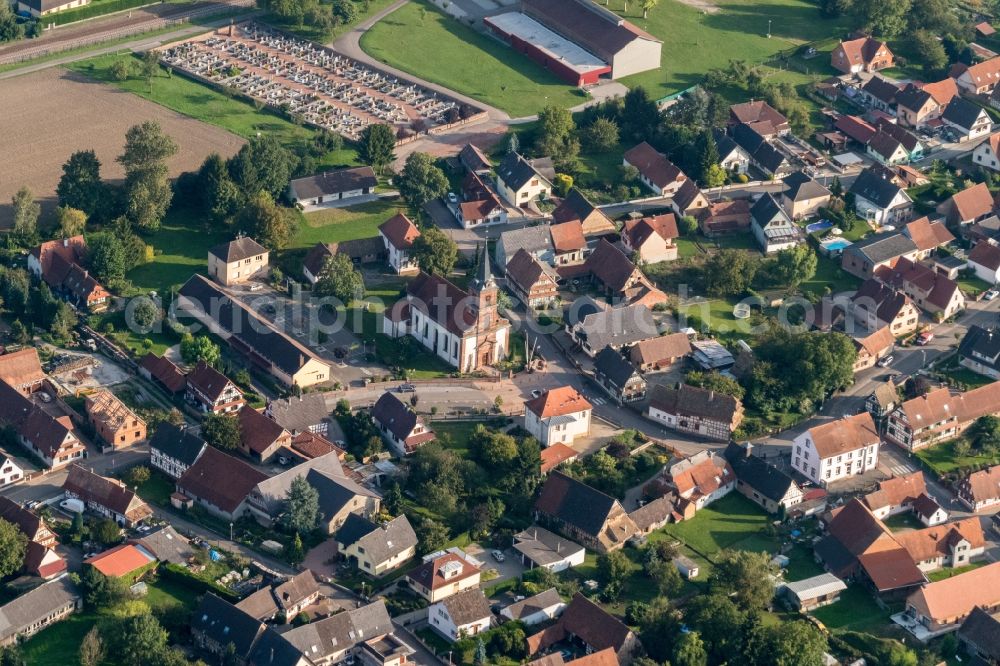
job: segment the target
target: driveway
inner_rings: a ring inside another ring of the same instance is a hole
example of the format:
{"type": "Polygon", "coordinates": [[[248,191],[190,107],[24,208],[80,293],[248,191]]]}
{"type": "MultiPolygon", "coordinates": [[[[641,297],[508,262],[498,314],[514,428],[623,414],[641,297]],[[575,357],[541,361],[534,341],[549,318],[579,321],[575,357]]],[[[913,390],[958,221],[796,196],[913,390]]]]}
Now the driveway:
{"type": "Polygon", "coordinates": [[[486,564],[486,569],[493,569],[498,572],[499,576],[483,583],[483,587],[489,587],[513,578],[519,578],[525,570],[518,557],[514,557],[514,551],[510,548],[500,549],[505,556],[504,562],[497,562],[491,555],[493,549],[485,547],[474,542],[463,549],[466,553],[486,564]]]}

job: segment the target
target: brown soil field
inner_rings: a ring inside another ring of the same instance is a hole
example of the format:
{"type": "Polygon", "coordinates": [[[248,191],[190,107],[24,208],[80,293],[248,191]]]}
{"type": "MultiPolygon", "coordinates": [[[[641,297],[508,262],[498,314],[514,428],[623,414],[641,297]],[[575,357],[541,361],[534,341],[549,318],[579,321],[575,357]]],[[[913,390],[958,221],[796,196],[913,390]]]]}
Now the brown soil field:
{"type": "Polygon", "coordinates": [[[11,197],[22,186],[28,186],[43,207],[41,225],[49,223],[56,205],[55,190],[62,173],[62,166],[72,153],[79,150],[94,150],[102,164],[102,177],[112,180],[121,179],[124,173],[115,160],[123,148],[125,134],[129,127],[147,120],[157,120],[165,132],[176,141],[180,149],[168,162],[171,177],[197,168],[208,154],[216,152],[227,158],[236,153],[244,143],[243,139],[222,129],[182,115],[126,92],[59,68],[50,68],[31,74],[0,81],[0,118],[4,118],[6,130],[0,134],[0,217],[0,229],[11,225],[11,197]]]}

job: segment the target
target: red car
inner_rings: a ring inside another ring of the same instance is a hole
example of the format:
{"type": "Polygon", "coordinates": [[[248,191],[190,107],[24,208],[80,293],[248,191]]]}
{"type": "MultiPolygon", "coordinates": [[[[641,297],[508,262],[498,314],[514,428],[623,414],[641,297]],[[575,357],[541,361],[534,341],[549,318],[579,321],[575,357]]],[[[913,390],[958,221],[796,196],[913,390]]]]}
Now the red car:
{"type": "Polygon", "coordinates": [[[923,346],[927,344],[934,338],[934,334],[929,331],[925,331],[918,336],[916,342],[918,345],[923,346]]]}

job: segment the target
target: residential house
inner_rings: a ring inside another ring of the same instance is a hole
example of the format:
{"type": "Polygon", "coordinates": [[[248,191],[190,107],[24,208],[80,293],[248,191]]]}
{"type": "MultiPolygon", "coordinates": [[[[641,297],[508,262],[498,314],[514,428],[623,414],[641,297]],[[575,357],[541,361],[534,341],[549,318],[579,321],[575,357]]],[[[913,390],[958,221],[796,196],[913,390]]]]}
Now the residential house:
{"type": "Polygon", "coordinates": [[[68,569],[68,562],[53,548],[44,546],[36,542],[29,541],[26,546],[22,570],[24,574],[46,580],[51,580],[64,574],[68,569]]]}
{"type": "Polygon", "coordinates": [[[667,494],[644,503],[629,514],[638,529],[637,536],[641,535],[646,536],[663,527],[678,515],[676,511],[678,499],[674,493],[667,494]]]}
{"type": "Polygon", "coordinates": [[[942,220],[932,222],[925,216],[907,223],[902,229],[902,233],[912,240],[917,248],[916,259],[924,259],[930,256],[933,251],[956,240],[942,220]]]}
{"type": "Polygon", "coordinates": [[[319,242],[310,249],[303,261],[303,275],[310,284],[314,284],[320,279],[328,261],[338,255],[345,255],[356,265],[379,263],[386,262],[389,256],[382,236],[372,236],[364,238],[354,239],[333,243],[325,243],[319,242]]]}
{"type": "Polygon", "coordinates": [[[480,589],[474,588],[447,597],[431,605],[428,609],[428,625],[449,641],[453,643],[464,638],[475,636],[489,629],[492,623],[493,617],[489,601],[480,589]]]}
{"type": "Polygon", "coordinates": [[[228,521],[235,521],[247,513],[247,499],[251,491],[262,481],[268,478],[265,474],[244,462],[213,447],[206,447],[201,455],[181,476],[177,481],[177,491],[202,507],[211,514],[228,521]]]}
{"type": "Polygon", "coordinates": [[[606,347],[621,349],[640,341],[660,336],[660,332],[651,310],[645,304],[625,305],[603,309],[587,304],[578,306],[575,302],[570,311],[570,315],[566,323],[566,331],[574,342],[590,357],[594,357],[606,347]]]}
{"type": "Polygon", "coordinates": [[[916,263],[906,258],[900,258],[892,268],[882,266],[876,272],[876,278],[886,284],[903,291],[918,307],[941,320],[948,319],[965,308],[965,298],[955,281],[924,265],[916,263]]]}
{"type": "Polygon", "coordinates": [[[557,443],[572,444],[577,437],[585,437],[590,434],[591,415],[593,407],[574,387],[564,386],[544,391],[541,395],[524,402],[525,414],[524,428],[545,448],[557,443]]]}
{"type": "Polygon", "coordinates": [[[129,543],[133,543],[150,553],[161,562],[186,566],[194,558],[194,550],[188,539],[177,532],[171,525],[166,524],[133,538],[129,538],[129,543]]]}
{"type": "Polygon", "coordinates": [[[314,175],[292,180],[289,185],[289,199],[294,203],[310,206],[315,206],[348,200],[373,194],[378,183],[374,170],[369,166],[320,172],[314,175]]]}
{"type": "Polygon", "coordinates": [[[817,181],[801,171],[796,171],[781,180],[786,188],[782,193],[781,203],[787,214],[794,220],[799,220],[817,215],[822,207],[827,206],[832,195],[828,189],[817,181]]]}
{"type": "Polygon", "coordinates": [[[1000,618],[997,613],[991,614],[979,607],[975,607],[963,622],[958,630],[957,635],[966,653],[971,659],[973,663],[994,664],[1000,663],[1000,618]]]}
{"type": "Polygon", "coordinates": [[[582,226],[584,237],[609,235],[616,232],[616,227],[609,217],[589,201],[579,189],[573,188],[556,208],[552,211],[552,223],[557,224],[563,224],[569,222],[579,222],[582,226]]]}
{"type": "Polygon", "coordinates": [[[48,526],[43,518],[25,508],[19,503],[4,496],[0,496],[0,518],[16,526],[20,532],[24,534],[29,542],[34,542],[46,547],[54,547],[57,542],[57,536],[48,526]]]}
{"type": "Polygon", "coordinates": [[[751,155],[721,129],[713,127],[712,132],[719,157],[718,165],[728,173],[735,176],[747,173],[751,159],[751,155]]]}
{"type": "Polygon", "coordinates": [[[24,470],[10,457],[0,451],[0,487],[6,486],[21,481],[24,477],[24,470]]]}
{"type": "Polygon", "coordinates": [[[321,595],[319,584],[311,570],[307,569],[285,580],[279,580],[268,587],[261,588],[235,605],[239,609],[262,621],[277,619],[282,623],[289,624],[303,611],[317,602],[321,595]]]}
{"type": "Polygon", "coordinates": [[[414,242],[420,235],[420,231],[412,221],[400,212],[384,222],[378,227],[379,235],[383,240],[388,256],[389,266],[398,274],[408,274],[418,272],[419,268],[411,253],[414,242]]]}
{"type": "Polygon", "coordinates": [[[94,313],[106,310],[112,295],[82,268],[87,250],[86,242],[82,234],[74,237],[42,243],[30,251],[27,261],[27,269],[37,277],[43,280],[57,293],[64,296],[78,307],[94,313]]]}
{"type": "Polygon", "coordinates": [[[41,388],[47,377],[41,366],[37,349],[33,347],[27,347],[18,351],[0,355],[0,381],[28,396],[41,388]]]}
{"type": "Polygon", "coordinates": [[[792,477],[760,457],[753,455],[752,446],[749,442],[743,445],[730,441],[723,455],[736,476],[736,490],[771,514],[776,514],[790,509],[803,501],[804,494],[801,488],[792,477]]]}
{"type": "Polygon", "coordinates": [[[156,558],[144,549],[131,544],[121,544],[83,560],[83,564],[91,566],[108,578],[123,578],[127,577],[134,578],[141,572],[150,568],[155,564],[156,558]]]}
{"type": "Polygon", "coordinates": [[[832,510],[826,522],[826,535],[815,543],[814,550],[817,559],[828,572],[845,581],[854,581],[872,588],[878,595],[897,599],[926,582],[926,576],[916,565],[905,548],[900,545],[891,531],[869,511],[859,499],[853,499],[832,510]]]}
{"type": "Polygon", "coordinates": [[[1000,562],[994,563],[945,579],[930,583],[917,590],[907,598],[905,613],[923,629],[931,637],[957,630],[963,621],[978,607],[987,612],[995,612],[1000,609],[1000,562]]]}
{"type": "Polygon", "coordinates": [[[831,66],[845,74],[856,74],[862,72],[870,73],[893,67],[895,61],[893,53],[885,42],[868,37],[863,37],[856,39],[842,41],[831,51],[831,66]]]}
{"type": "Polygon", "coordinates": [[[205,594],[191,618],[190,629],[196,646],[214,655],[221,656],[231,649],[238,660],[246,664],[254,644],[265,629],[265,625],[253,616],[231,604],[210,591],[205,594]]]}
{"type": "Polygon", "coordinates": [[[765,193],[756,201],[751,209],[751,230],[758,244],[766,255],[794,247],[805,240],[800,227],[793,223],[789,216],[771,193],[765,193]]]}
{"type": "Polygon", "coordinates": [[[487,174],[492,170],[493,166],[491,161],[482,149],[468,142],[462,149],[458,156],[459,160],[462,165],[468,172],[483,176],[487,174]]]}
{"type": "Polygon", "coordinates": [[[498,289],[489,264],[489,258],[484,247],[475,279],[470,282],[468,291],[462,290],[446,279],[439,276],[421,273],[406,286],[406,298],[385,311],[384,331],[395,338],[409,333],[423,346],[462,372],[473,372],[491,367],[507,357],[509,348],[510,322],[501,316],[498,309],[498,289]]]}
{"type": "Polygon", "coordinates": [[[465,229],[471,229],[482,225],[506,223],[508,218],[507,211],[499,199],[476,173],[468,173],[463,182],[462,189],[463,201],[449,206],[455,215],[460,225],[465,229]]]}
{"type": "Polygon", "coordinates": [[[558,276],[552,268],[545,264],[541,263],[524,250],[520,249],[507,265],[507,285],[516,297],[529,309],[542,309],[558,300],[558,289],[557,282],[558,276]]]}
{"type": "Polygon", "coordinates": [[[5,620],[0,626],[0,647],[12,646],[23,640],[64,619],[71,614],[82,609],[83,605],[82,594],[68,576],[63,576],[57,579],[47,582],[17,597],[0,607],[0,616],[5,620]]]}
{"type": "Polygon", "coordinates": [[[689,179],[681,187],[674,196],[670,203],[670,206],[674,213],[679,216],[691,215],[697,217],[705,210],[709,208],[710,202],[695,182],[689,179]]]}
{"type": "Polygon", "coordinates": [[[912,239],[905,233],[887,233],[873,234],[852,244],[844,249],[841,256],[841,268],[851,274],[865,280],[873,278],[878,270],[883,267],[891,267],[901,258],[916,258],[920,251],[912,239]]]}
{"type": "Polygon", "coordinates": [[[906,85],[896,98],[897,106],[897,114],[901,122],[911,127],[922,128],[938,118],[951,100],[959,94],[958,86],[953,78],[946,78],[941,81],[919,85],[911,83],[906,85]]]}
{"type": "Polygon", "coordinates": [[[542,449],[540,459],[541,457],[540,471],[542,475],[545,475],[562,464],[575,461],[579,455],[577,451],[564,444],[558,442],[542,449]]]}
{"type": "Polygon", "coordinates": [[[939,441],[956,437],[981,416],[1000,413],[1000,384],[994,383],[953,395],[947,387],[932,390],[923,395],[904,402],[889,415],[885,433],[888,440],[901,447],[913,451],[919,450],[939,441]]]}
{"type": "Polygon", "coordinates": [[[795,437],[792,466],[812,482],[825,486],[838,480],[877,469],[880,438],[872,418],[865,412],[815,426],[795,437]]]}
{"type": "MultiPolygon", "coordinates": [[[[527,637],[529,655],[535,655],[564,640],[569,640],[581,646],[586,654],[598,653],[604,650],[611,650],[618,663],[627,666],[642,648],[637,635],[623,623],[578,592],[574,596],[557,621],[537,634],[527,637]]],[[[602,662],[602,666],[606,666],[608,662],[602,662]]]]}
{"type": "Polygon", "coordinates": [[[955,97],[948,104],[941,116],[942,121],[956,136],[959,142],[972,141],[988,135],[992,129],[992,120],[984,108],[960,97],[955,97]]]}
{"type": "Polygon", "coordinates": [[[639,341],[630,347],[629,354],[630,360],[640,372],[647,373],[667,370],[692,353],[691,341],[686,333],[671,333],[639,341]]]}
{"type": "MultiPolygon", "coordinates": [[[[901,125],[886,118],[879,118],[876,122],[876,127],[879,134],[885,134],[892,138],[892,140],[901,145],[905,153],[900,161],[905,162],[920,161],[924,156],[924,146],[918,137],[913,133],[901,125]]],[[[883,163],[890,164],[889,160],[883,163]]]]}
{"type": "Polygon", "coordinates": [[[758,100],[749,102],[736,104],[731,106],[727,125],[731,127],[740,124],[746,124],[762,135],[768,138],[778,135],[784,135],[790,133],[791,129],[786,117],[775,109],[764,100],[758,100]]]}
{"type": "Polygon", "coordinates": [[[85,395],[85,410],[90,424],[96,435],[115,451],[127,448],[146,439],[147,431],[146,423],[109,390],[99,390],[85,395]]]}
{"type": "Polygon", "coordinates": [[[727,495],[736,488],[736,478],[733,470],[724,456],[718,455],[712,451],[704,450],[665,467],[661,478],[653,481],[652,486],[674,494],[679,498],[674,507],[676,520],[688,519],[694,516],[696,512],[727,495]]]}
{"type": "Polygon", "coordinates": [[[909,161],[909,156],[902,142],[888,132],[879,129],[869,140],[866,147],[866,153],[880,163],[886,166],[895,166],[909,161]]]}
{"type": "Polygon", "coordinates": [[[180,290],[178,299],[179,309],[228,342],[231,348],[243,355],[252,365],[269,374],[284,386],[304,388],[329,381],[331,374],[331,365],[311,350],[240,302],[231,298],[200,275],[194,275],[180,290]]]}
{"type": "Polygon", "coordinates": [[[871,414],[874,420],[881,425],[883,419],[893,410],[898,406],[900,399],[895,385],[891,379],[877,385],[875,389],[869,396],[866,401],[865,408],[867,412],[871,414]]]}
{"type": "MultiPolygon", "coordinates": [[[[508,263],[519,250],[523,249],[533,257],[541,262],[550,264],[554,263],[553,240],[549,227],[544,225],[511,230],[501,233],[495,247],[495,261],[500,270],[504,271],[508,263]]],[[[568,223],[579,227],[579,223],[568,223]]],[[[582,258],[583,246],[579,250],[582,258]]],[[[562,228],[567,225],[553,225],[562,228]]],[[[579,235],[582,239],[582,229],[579,235]]]]}
{"type": "Polygon", "coordinates": [[[518,533],[513,536],[513,548],[519,555],[522,564],[529,569],[540,567],[556,573],[564,571],[584,563],[585,557],[585,549],[578,544],[541,527],[533,525],[518,533]]]}
{"type": "Polygon", "coordinates": [[[293,435],[308,432],[325,437],[330,435],[331,425],[339,435],[340,431],[338,424],[332,423],[330,410],[327,406],[324,396],[320,393],[308,393],[302,395],[283,399],[269,400],[264,410],[264,415],[277,423],[293,435]]]}
{"type": "Polygon", "coordinates": [[[977,145],[972,154],[972,161],[977,164],[993,171],[1000,171],[1000,132],[991,134],[987,140],[977,145]]]}
{"type": "Polygon", "coordinates": [[[922,472],[918,470],[909,474],[880,481],[877,489],[864,496],[862,500],[877,518],[881,520],[896,515],[909,512],[917,515],[917,505],[926,505],[928,501],[933,502],[938,510],[932,510],[925,525],[930,526],[944,522],[948,516],[927,493],[926,483],[922,472]]]}
{"type": "Polygon", "coordinates": [[[186,398],[204,413],[222,414],[239,411],[245,404],[243,393],[236,385],[224,375],[203,361],[199,361],[186,377],[186,398]]]}
{"type": "Polygon", "coordinates": [[[369,666],[401,666],[411,662],[410,657],[415,650],[394,633],[395,629],[387,611],[384,600],[380,600],[293,628],[280,634],[315,666],[330,666],[351,661],[369,666]]]}
{"type": "Polygon", "coordinates": [[[255,462],[265,464],[271,462],[279,450],[290,447],[292,435],[280,425],[252,407],[246,407],[238,412],[237,418],[239,423],[240,439],[238,450],[243,454],[255,462]]]}
{"type": "Polygon", "coordinates": [[[785,583],[781,589],[781,592],[789,602],[793,609],[802,612],[808,612],[827,605],[834,603],[840,599],[840,594],[847,589],[847,584],[829,572],[803,580],[785,583]]]}
{"type": "Polygon", "coordinates": [[[204,440],[185,429],[180,428],[168,422],[162,422],[157,428],[149,442],[151,466],[174,479],[179,479],[198,459],[204,451],[207,445],[204,440]]]}
{"type": "Polygon", "coordinates": [[[1000,378],[1000,334],[992,327],[986,328],[973,324],[968,328],[959,345],[957,354],[961,365],[977,373],[995,380],[1000,378]]]}
{"type": "Polygon", "coordinates": [[[645,397],[646,387],[646,381],[626,357],[609,345],[604,348],[594,359],[594,379],[597,383],[618,405],[641,400],[645,397]]]}
{"type": "Polygon", "coordinates": [[[114,521],[124,527],[132,528],[153,514],[151,508],[121,481],[99,475],[78,464],[72,464],[62,487],[66,497],[81,500],[88,509],[114,521]]]}
{"type": "Polygon", "coordinates": [[[726,200],[713,203],[706,209],[702,210],[698,219],[700,231],[709,238],[737,233],[747,230],[751,224],[750,203],[748,199],[738,199],[734,200],[726,200]]]}
{"type": "Polygon", "coordinates": [[[757,125],[737,124],[729,129],[734,142],[750,156],[750,164],[766,174],[774,178],[781,178],[792,170],[791,164],[783,153],[771,144],[768,136],[758,130],[766,129],[766,123],[757,125]]]}
{"type": "Polygon", "coordinates": [[[177,395],[186,389],[186,377],[177,365],[165,357],[148,352],[140,361],[138,370],[139,374],[157,385],[171,395],[177,395]]]}
{"type": "Polygon", "coordinates": [[[961,90],[970,94],[987,95],[993,91],[1000,79],[1000,56],[969,66],[962,66],[953,71],[952,76],[961,90]]]}
{"type": "Polygon", "coordinates": [[[834,123],[834,129],[841,133],[855,145],[865,148],[873,136],[877,133],[877,129],[872,125],[858,116],[852,115],[841,115],[834,123]]]}
{"type": "Polygon", "coordinates": [[[994,215],[994,199],[985,183],[977,183],[955,194],[941,206],[942,212],[946,213],[947,223],[954,226],[965,225],[976,222],[980,222],[994,215]]]}
{"type": "Polygon", "coordinates": [[[989,284],[994,285],[1000,282],[1000,248],[988,242],[980,242],[975,245],[968,255],[968,265],[972,270],[975,276],[989,284]]]}
{"type": "Polygon", "coordinates": [[[391,392],[384,392],[371,409],[371,416],[383,439],[398,455],[403,456],[411,454],[424,444],[435,439],[435,434],[416,413],[391,392]]]}
{"type": "Polygon", "coordinates": [[[588,257],[583,268],[603,290],[608,300],[632,302],[648,294],[658,294],[666,298],[622,250],[605,239],[601,239],[593,253],[588,257]]]}
{"type": "Polygon", "coordinates": [[[381,576],[399,567],[415,556],[418,539],[406,516],[401,515],[383,524],[379,524],[353,513],[348,515],[343,524],[334,535],[340,555],[364,572],[376,576],[381,576]]]}
{"type": "Polygon", "coordinates": [[[267,270],[269,259],[269,253],[267,249],[249,237],[238,237],[234,240],[222,243],[211,248],[208,253],[208,274],[224,287],[242,283],[254,278],[265,277],[263,273],[267,270]]]}
{"type": "Polygon", "coordinates": [[[587,548],[603,553],[621,548],[636,533],[638,528],[626,512],[619,501],[591,487],[556,470],[550,473],[543,485],[534,507],[536,518],[548,521],[550,525],[587,548]]]}
{"type": "Polygon", "coordinates": [[[508,620],[517,621],[528,627],[556,619],[565,609],[566,605],[556,588],[552,587],[542,592],[511,604],[501,609],[500,615],[508,620]]]}
{"type": "Polygon", "coordinates": [[[855,211],[861,218],[874,222],[879,225],[896,225],[905,220],[912,211],[913,203],[907,193],[884,174],[870,167],[860,173],[849,190],[855,197],[855,211]]]}
{"type": "Polygon", "coordinates": [[[635,220],[626,221],[622,230],[622,244],[631,256],[635,257],[637,261],[649,264],[675,260],[678,255],[678,250],[675,240],[679,235],[675,216],[671,213],[661,215],[645,217],[635,220]]]}
{"type": "Polygon", "coordinates": [[[732,436],[733,431],[739,427],[743,417],[743,406],[738,398],[684,384],[680,384],[675,388],[668,388],[659,384],[653,387],[647,412],[647,417],[673,430],[721,441],[728,441],[732,436]]]}
{"type": "Polygon", "coordinates": [[[22,393],[4,382],[0,380],[0,425],[8,427],[15,436],[17,442],[40,458],[46,466],[52,469],[60,468],[84,457],[86,449],[73,431],[73,424],[68,415],[54,418],[22,393]]]}
{"type": "Polygon", "coordinates": [[[958,484],[956,493],[960,501],[973,511],[977,512],[1000,504],[1000,465],[991,467],[970,474],[958,484]]]}
{"type": "Polygon", "coordinates": [[[644,141],[624,153],[623,165],[633,167],[638,171],[641,182],[658,195],[667,196],[675,193],[687,179],[686,175],[664,155],[656,150],[649,144],[644,141]]]}
{"type": "Polygon", "coordinates": [[[860,89],[860,101],[870,109],[891,115],[895,115],[896,96],[900,93],[900,88],[896,83],[877,75],[871,77],[860,89]]]}
{"type": "Polygon", "coordinates": [[[899,533],[895,535],[896,540],[905,548],[919,568],[925,572],[935,571],[944,567],[956,568],[965,567],[983,555],[985,551],[985,539],[979,518],[972,517],[953,522],[899,533]]]}
{"type": "Polygon", "coordinates": [[[501,197],[511,205],[517,207],[523,206],[538,198],[546,199],[552,188],[551,182],[537,171],[530,162],[515,152],[509,152],[500,163],[496,170],[496,187],[501,197]]]}
{"type": "Polygon", "coordinates": [[[424,558],[424,562],[406,574],[406,579],[414,592],[431,603],[436,603],[448,597],[470,589],[478,588],[480,582],[481,572],[480,568],[461,555],[451,552],[438,552],[424,558]]]}
{"type": "Polygon", "coordinates": [[[556,266],[563,266],[581,263],[588,248],[581,221],[572,220],[564,223],[552,224],[549,228],[551,238],[552,258],[550,263],[556,266]]]}
{"type": "Polygon", "coordinates": [[[916,331],[919,319],[919,311],[910,298],[900,291],[873,279],[869,279],[864,281],[848,302],[847,310],[852,314],[855,322],[863,327],[864,331],[875,331],[887,327],[894,339],[916,331]]]}
{"type": "Polygon", "coordinates": [[[852,339],[858,353],[852,370],[856,373],[872,367],[881,359],[889,355],[894,348],[895,342],[895,337],[888,326],[883,326],[871,332],[867,331],[861,335],[855,335],[852,339]]]}

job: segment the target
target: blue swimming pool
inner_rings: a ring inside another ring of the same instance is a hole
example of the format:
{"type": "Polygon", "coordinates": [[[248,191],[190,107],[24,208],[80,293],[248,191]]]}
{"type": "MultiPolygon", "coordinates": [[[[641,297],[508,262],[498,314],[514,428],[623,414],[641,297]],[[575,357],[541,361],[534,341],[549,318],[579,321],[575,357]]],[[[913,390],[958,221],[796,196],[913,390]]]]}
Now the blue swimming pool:
{"type": "Polygon", "coordinates": [[[833,226],[833,222],[829,220],[824,219],[806,226],[806,231],[809,233],[813,233],[831,228],[833,226]]]}

